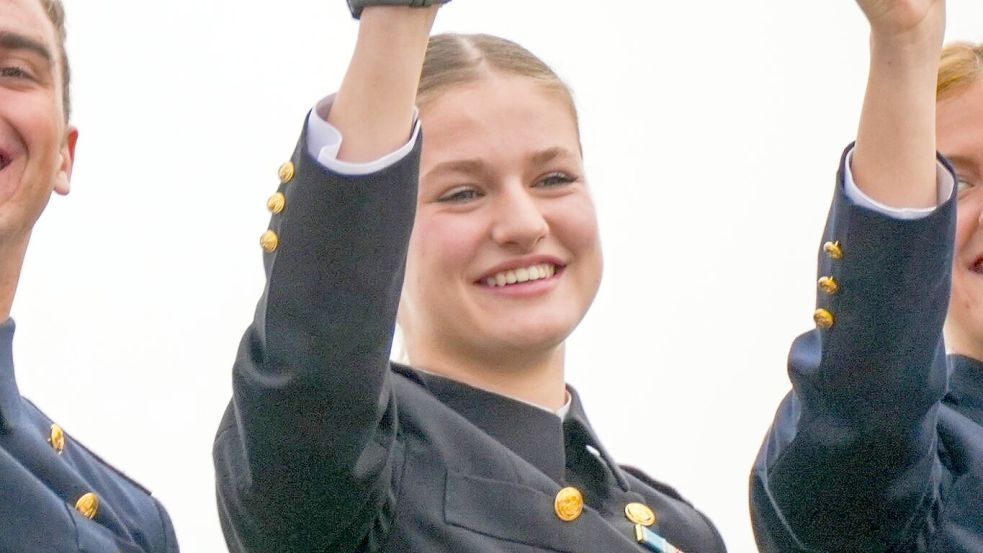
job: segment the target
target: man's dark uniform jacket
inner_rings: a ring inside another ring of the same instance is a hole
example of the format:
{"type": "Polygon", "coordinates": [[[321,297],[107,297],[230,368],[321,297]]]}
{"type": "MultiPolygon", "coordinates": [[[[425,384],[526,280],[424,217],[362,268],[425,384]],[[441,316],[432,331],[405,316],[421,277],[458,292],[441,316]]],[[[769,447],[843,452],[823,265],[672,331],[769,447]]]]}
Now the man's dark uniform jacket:
{"type": "Polygon", "coordinates": [[[0,553],[176,553],[178,549],[172,525],[164,509],[147,491],[83,447],[20,395],[15,378],[12,354],[12,343],[15,326],[12,319],[0,325],[0,553]]]}
{"type": "Polygon", "coordinates": [[[751,478],[752,519],[759,546],[764,553],[826,552],[892,552],[983,553],[983,364],[965,357],[945,357],[941,333],[949,298],[955,206],[952,199],[923,219],[901,221],[858,206],[845,197],[839,182],[819,259],[819,275],[823,279],[817,307],[829,315],[816,317],[824,326],[797,338],[791,351],[788,367],[794,390],[785,398],[759,454],[751,478]]]}
{"type": "Polygon", "coordinates": [[[635,525],[626,517],[626,505],[640,502],[655,512],[656,522],[647,529],[688,553],[723,553],[725,546],[711,523],[672,489],[614,463],[594,435],[575,392],[567,420],[529,405],[389,362],[389,353],[416,202],[420,144],[404,159],[372,175],[346,177],[329,172],[308,155],[303,137],[292,162],[281,169],[281,188],[269,203],[274,214],[269,232],[263,237],[267,283],[253,322],[243,339],[234,368],[234,395],[217,435],[214,451],[221,522],[232,552],[466,552],[470,553],[535,552],[603,553],[655,551],[637,542],[635,525]],[[571,521],[560,520],[555,507],[557,495],[567,486],[580,490],[585,506],[571,521]]]}

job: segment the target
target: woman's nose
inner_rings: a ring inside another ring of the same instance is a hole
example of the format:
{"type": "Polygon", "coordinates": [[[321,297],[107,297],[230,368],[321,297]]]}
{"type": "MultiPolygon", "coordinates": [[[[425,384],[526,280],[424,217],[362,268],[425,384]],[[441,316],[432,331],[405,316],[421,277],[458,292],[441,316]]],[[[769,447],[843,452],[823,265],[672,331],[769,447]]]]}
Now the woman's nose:
{"type": "Polygon", "coordinates": [[[965,198],[960,198],[956,208],[962,217],[969,215],[970,220],[976,219],[976,232],[983,228],[983,187],[978,184],[968,191],[968,193],[965,198]]]}
{"type": "Polygon", "coordinates": [[[514,186],[503,192],[496,203],[495,222],[492,231],[492,236],[495,242],[503,246],[518,248],[522,251],[532,251],[540,241],[544,239],[549,233],[549,225],[541,209],[540,203],[525,186],[514,186]]]}

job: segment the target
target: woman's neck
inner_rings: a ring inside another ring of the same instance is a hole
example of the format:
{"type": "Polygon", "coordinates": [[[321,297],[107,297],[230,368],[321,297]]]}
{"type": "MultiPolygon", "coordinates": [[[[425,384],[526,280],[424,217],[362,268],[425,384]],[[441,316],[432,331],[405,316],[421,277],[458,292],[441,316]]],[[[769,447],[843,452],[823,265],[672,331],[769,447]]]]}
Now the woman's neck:
{"type": "Polygon", "coordinates": [[[945,333],[947,349],[949,353],[963,356],[978,360],[983,362],[983,340],[981,337],[972,335],[964,331],[956,325],[952,324],[946,326],[945,333]]]}
{"type": "Polygon", "coordinates": [[[407,344],[410,361],[412,365],[428,372],[466,384],[473,387],[536,405],[552,411],[560,409],[566,403],[566,393],[564,371],[564,345],[540,352],[511,352],[507,355],[486,353],[475,355],[473,351],[466,354],[439,348],[420,348],[407,344]]]}

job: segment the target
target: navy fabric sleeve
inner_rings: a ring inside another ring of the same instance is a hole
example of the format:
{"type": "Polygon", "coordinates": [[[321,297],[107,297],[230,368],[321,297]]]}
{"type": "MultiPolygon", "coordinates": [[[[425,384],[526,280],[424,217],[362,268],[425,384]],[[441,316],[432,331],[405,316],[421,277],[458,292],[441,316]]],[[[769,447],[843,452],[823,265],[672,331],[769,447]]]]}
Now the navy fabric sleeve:
{"type": "Polygon", "coordinates": [[[158,511],[160,518],[163,531],[163,542],[160,550],[166,553],[179,553],[179,548],[173,524],[167,512],[158,500],[154,499],[153,502],[158,511]]]}
{"type": "Polygon", "coordinates": [[[819,290],[816,308],[827,310],[834,318],[831,328],[818,328],[795,339],[788,361],[793,390],[782,403],[756,460],[751,479],[751,507],[755,533],[762,552],[923,551],[939,508],[939,488],[943,469],[937,456],[937,413],[946,388],[947,373],[941,333],[949,298],[955,206],[952,199],[921,220],[901,220],[858,206],[844,195],[842,164],[823,242],[836,242],[843,256],[819,249],[819,276],[835,279],[836,291],[819,290]]]}
{"type": "Polygon", "coordinates": [[[270,228],[278,237],[279,247],[264,256],[267,282],[252,322],[241,343],[233,371],[233,398],[217,435],[214,452],[221,523],[232,552],[351,551],[386,525],[387,508],[393,503],[391,484],[396,466],[396,410],[390,387],[389,356],[408,243],[415,211],[419,161],[419,141],[412,154],[378,173],[353,178],[331,173],[309,156],[303,135],[293,157],[297,176],[280,186],[286,200],[282,213],[273,216],[270,228]]]}

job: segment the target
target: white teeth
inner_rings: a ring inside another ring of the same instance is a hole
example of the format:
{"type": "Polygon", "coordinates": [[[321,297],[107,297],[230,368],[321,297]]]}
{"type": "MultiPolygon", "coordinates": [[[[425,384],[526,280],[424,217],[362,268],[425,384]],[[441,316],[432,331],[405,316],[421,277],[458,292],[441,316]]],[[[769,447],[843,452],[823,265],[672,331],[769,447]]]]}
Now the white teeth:
{"type": "Polygon", "coordinates": [[[490,287],[502,287],[513,284],[533,281],[550,278],[554,276],[556,272],[556,267],[550,263],[545,263],[522,268],[500,272],[493,276],[486,278],[485,284],[490,287]]]}

